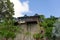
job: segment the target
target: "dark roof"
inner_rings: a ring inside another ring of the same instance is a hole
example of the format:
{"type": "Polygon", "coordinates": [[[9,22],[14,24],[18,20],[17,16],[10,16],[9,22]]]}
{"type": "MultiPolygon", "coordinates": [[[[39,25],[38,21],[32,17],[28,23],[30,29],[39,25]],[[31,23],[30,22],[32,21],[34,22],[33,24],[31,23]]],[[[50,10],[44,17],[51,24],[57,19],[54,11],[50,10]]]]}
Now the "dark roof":
{"type": "Polygon", "coordinates": [[[39,14],[38,16],[28,16],[18,17],[18,19],[27,18],[39,18],[39,14]]]}

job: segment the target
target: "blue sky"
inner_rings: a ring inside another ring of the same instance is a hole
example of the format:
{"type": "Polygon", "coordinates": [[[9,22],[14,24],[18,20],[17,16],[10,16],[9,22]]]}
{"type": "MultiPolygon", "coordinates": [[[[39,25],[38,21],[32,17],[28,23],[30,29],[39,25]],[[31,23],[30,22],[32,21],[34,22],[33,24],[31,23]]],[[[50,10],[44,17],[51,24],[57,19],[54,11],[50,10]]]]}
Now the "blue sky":
{"type": "MultiPolygon", "coordinates": [[[[28,3],[30,12],[22,13],[25,14],[30,15],[34,15],[36,13],[46,15],[44,16],[49,17],[51,15],[58,17],[60,16],[60,0],[28,0],[29,1],[29,5],[28,3]]],[[[26,0],[20,0],[21,2],[28,1],[26,0]]]]}

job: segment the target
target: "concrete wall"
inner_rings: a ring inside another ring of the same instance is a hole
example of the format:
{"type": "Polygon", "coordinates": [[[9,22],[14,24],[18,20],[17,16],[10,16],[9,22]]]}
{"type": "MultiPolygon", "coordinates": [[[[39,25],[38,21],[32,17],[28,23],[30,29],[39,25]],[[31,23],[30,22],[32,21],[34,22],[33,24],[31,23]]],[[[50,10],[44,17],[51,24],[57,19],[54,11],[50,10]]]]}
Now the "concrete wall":
{"type": "Polygon", "coordinates": [[[18,36],[14,39],[17,40],[34,40],[33,35],[34,33],[38,33],[39,31],[39,25],[37,24],[22,24],[19,26],[23,29],[24,29],[23,33],[16,35],[18,36]],[[31,33],[29,35],[25,35],[26,31],[27,32],[31,33]]]}

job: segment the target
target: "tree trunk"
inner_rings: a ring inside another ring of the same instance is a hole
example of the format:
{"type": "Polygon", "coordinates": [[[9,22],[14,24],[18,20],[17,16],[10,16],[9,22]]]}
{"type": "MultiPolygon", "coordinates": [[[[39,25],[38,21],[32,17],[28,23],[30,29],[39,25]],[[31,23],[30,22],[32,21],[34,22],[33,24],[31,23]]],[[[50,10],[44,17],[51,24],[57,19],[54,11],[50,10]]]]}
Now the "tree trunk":
{"type": "Polygon", "coordinates": [[[8,38],[4,39],[7,40],[8,40],[8,38]]]}

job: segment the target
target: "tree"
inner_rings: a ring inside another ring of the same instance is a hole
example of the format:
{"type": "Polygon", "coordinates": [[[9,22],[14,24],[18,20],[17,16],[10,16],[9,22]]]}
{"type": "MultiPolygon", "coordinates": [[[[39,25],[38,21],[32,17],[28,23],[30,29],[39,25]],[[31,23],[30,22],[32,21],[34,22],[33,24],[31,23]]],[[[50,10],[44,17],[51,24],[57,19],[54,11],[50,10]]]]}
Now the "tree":
{"type": "Polygon", "coordinates": [[[55,16],[51,16],[49,18],[45,18],[41,19],[44,20],[40,23],[40,27],[41,25],[45,30],[45,37],[46,37],[51,40],[52,32],[54,25],[53,25],[58,18],[54,17],[55,16]]]}
{"type": "Polygon", "coordinates": [[[0,0],[0,14],[1,20],[3,20],[0,24],[0,36],[6,39],[7,40],[10,38],[14,39],[16,37],[16,33],[20,32],[21,30],[20,31],[21,28],[17,26],[14,25],[14,22],[16,21],[14,21],[12,16],[14,15],[13,6],[13,4],[9,1],[11,0],[0,0]],[[2,4],[2,5],[1,6],[1,4],[2,4]]]}
{"type": "Polygon", "coordinates": [[[10,39],[8,38],[12,38],[12,39],[16,37],[16,32],[17,34],[20,30],[21,29],[17,26],[13,26],[15,25],[11,23],[13,22],[8,21],[10,22],[6,21],[0,24],[0,36],[3,36],[1,37],[6,38],[6,40],[10,39]]]}
{"type": "Polygon", "coordinates": [[[0,17],[4,19],[4,18],[9,17],[9,18],[13,16],[14,12],[13,8],[13,4],[9,1],[11,0],[0,0],[0,17]]]}
{"type": "Polygon", "coordinates": [[[52,32],[53,34],[52,35],[58,38],[59,36],[60,38],[60,19],[58,19],[54,24],[54,26],[52,32]]]}

